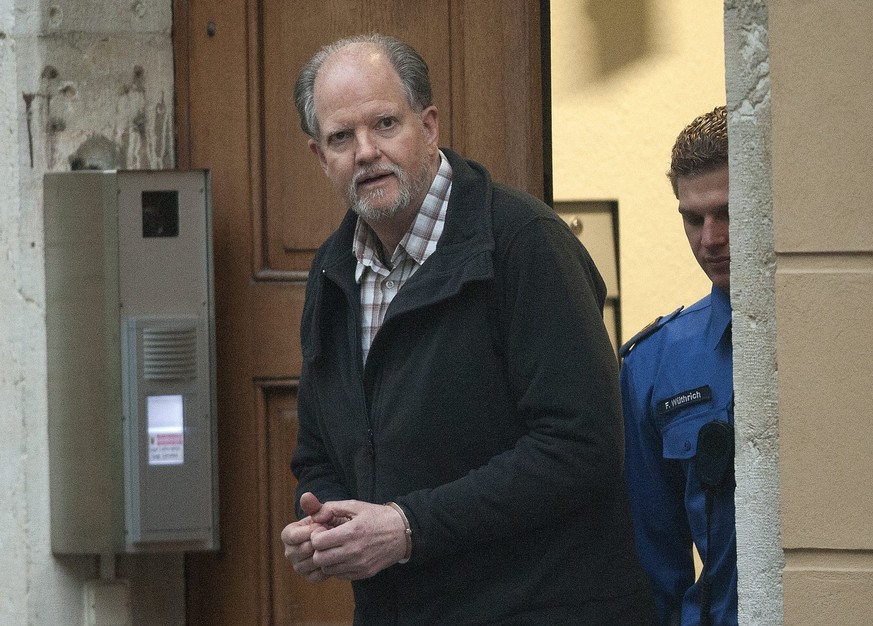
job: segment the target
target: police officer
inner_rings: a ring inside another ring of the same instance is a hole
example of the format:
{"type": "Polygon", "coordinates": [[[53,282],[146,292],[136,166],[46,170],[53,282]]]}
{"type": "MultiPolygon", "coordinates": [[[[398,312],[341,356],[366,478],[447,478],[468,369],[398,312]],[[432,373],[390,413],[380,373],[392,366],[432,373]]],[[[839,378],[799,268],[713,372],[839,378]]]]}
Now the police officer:
{"type": "Polygon", "coordinates": [[[669,176],[679,207],[687,237],[697,261],[712,282],[711,293],[693,305],[656,320],[621,348],[622,366],[620,374],[626,433],[626,475],[629,483],[638,552],[655,591],[660,624],[735,626],[737,622],[737,580],[733,467],[733,405],[728,198],[728,144],[725,107],[720,107],[695,119],[679,135],[673,148],[669,176]],[[695,583],[692,543],[696,546],[703,563],[703,573],[695,583]]]}

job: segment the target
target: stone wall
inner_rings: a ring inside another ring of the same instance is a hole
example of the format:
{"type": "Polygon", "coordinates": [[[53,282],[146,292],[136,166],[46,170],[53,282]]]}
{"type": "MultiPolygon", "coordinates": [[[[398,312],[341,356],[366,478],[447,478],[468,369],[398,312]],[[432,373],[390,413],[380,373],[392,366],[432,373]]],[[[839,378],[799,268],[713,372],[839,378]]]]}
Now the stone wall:
{"type": "MultiPolygon", "coordinates": [[[[82,623],[84,583],[102,573],[97,556],[54,557],[50,547],[42,221],[42,177],[45,172],[81,168],[165,168],[173,166],[173,56],[171,34],[172,0],[142,0],[133,2],[0,0],[0,503],[0,623],[47,625],[82,623]]],[[[182,556],[177,555],[125,557],[103,571],[129,579],[135,623],[184,623],[182,556]]]]}

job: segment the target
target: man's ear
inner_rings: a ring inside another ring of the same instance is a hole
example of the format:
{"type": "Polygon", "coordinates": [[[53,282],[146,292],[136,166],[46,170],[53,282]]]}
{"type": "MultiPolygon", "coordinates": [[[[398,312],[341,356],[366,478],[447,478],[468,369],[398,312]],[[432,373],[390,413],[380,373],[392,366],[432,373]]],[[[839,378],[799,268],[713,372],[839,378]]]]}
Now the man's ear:
{"type": "Polygon", "coordinates": [[[324,154],[319,143],[315,139],[309,138],[308,145],[310,149],[318,158],[322,168],[326,175],[327,173],[327,162],[324,154]]]}
{"type": "Polygon", "coordinates": [[[438,145],[439,141],[439,130],[438,111],[435,105],[431,105],[423,110],[420,116],[420,118],[424,127],[428,144],[438,145]]]}

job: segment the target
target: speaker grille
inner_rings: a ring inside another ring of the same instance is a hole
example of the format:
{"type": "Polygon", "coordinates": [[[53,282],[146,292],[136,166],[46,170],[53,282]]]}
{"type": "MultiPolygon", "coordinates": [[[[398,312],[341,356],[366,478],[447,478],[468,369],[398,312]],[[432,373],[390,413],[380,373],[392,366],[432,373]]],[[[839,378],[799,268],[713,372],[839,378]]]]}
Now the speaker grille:
{"type": "Polygon", "coordinates": [[[182,380],[195,378],[197,371],[197,335],[195,327],[185,328],[152,328],[143,328],[142,340],[143,344],[143,375],[146,380],[182,380]]]}

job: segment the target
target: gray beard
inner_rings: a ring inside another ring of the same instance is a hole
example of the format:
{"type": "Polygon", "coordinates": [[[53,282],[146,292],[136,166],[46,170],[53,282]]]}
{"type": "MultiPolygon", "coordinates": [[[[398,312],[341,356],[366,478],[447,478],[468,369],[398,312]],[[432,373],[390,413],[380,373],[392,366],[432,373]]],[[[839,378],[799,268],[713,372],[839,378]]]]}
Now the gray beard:
{"type": "Polygon", "coordinates": [[[385,166],[374,166],[357,172],[353,178],[347,191],[347,198],[351,209],[358,215],[367,221],[374,222],[388,220],[407,209],[413,197],[417,195],[429,185],[427,166],[424,166],[417,180],[413,181],[409,175],[398,166],[392,164],[385,166]],[[399,191],[397,199],[392,205],[376,208],[373,203],[381,200],[385,192],[381,189],[365,197],[359,196],[356,191],[356,183],[362,176],[376,172],[386,172],[391,171],[397,178],[399,191]]]}

